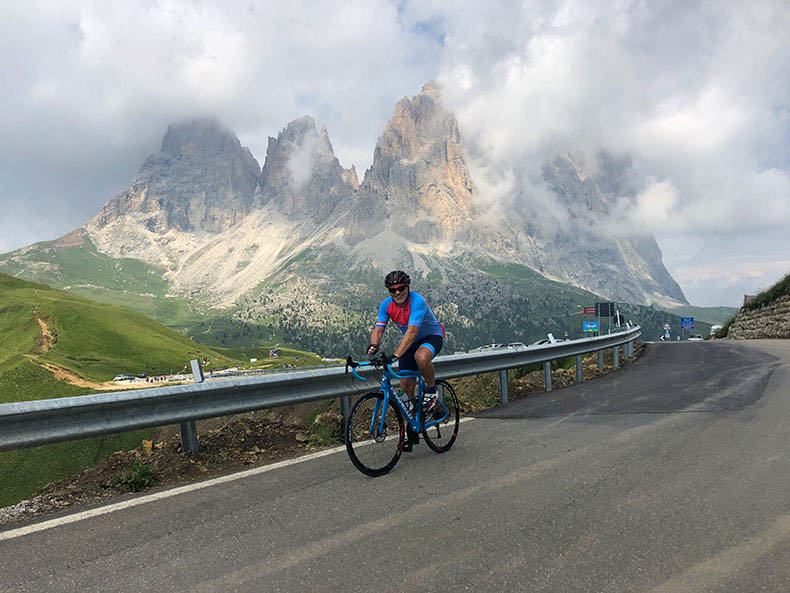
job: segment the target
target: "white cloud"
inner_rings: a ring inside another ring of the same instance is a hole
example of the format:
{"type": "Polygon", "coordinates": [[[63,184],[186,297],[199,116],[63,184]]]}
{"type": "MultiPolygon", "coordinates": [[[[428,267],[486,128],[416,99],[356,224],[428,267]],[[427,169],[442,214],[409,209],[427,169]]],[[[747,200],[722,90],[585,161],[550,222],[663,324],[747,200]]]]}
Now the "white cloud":
{"type": "MultiPolygon", "coordinates": [[[[633,201],[631,217],[640,221],[648,233],[672,227],[711,230],[790,226],[790,185],[786,171],[788,148],[788,105],[790,46],[785,39],[790,21],[782,2],[762,2],[759,8],[733,3],[602,2],[597,4],[573,0],[555,3],[524,2],[519,9],[468,2],[449,18],[453,34],[448,36],[441,77],[465,135],[501,171],[535,169],[554,151],[602,148],[633,156],[643,176],[662,180],[663,186],[645,189],[653,200],[652,206],[645,201],[646,194],[633,201]],[[651,194],[673,186],[672,200],[651,194]],[[766,205],[765,209],[752,208],[757,198],[766,205]]],[[[531,199],[522,193],[512,199],[531,199]]]]}
{"type": "Polygon", "coordinates": [[[52,239],[51,226],[8,212],[9,195],[21,196],[45,209],[64,200],[71,204],[70,215],[60,220],[64,233],[91,218],[102,204],[125,187],[144,158],[157,149],[168,123],[193,117],[216,116],[235,132],[261,162],[264,158],[268,139],[294,119],[307,114],[326,124],[341,164],[362,170],[371,163],[373,148],[399,97],[413,92],[435,75],[440,43],[432,31],[422,32],[403,23],[397,4],[386,0],[302,1],[283,3],[251,3],[243,0],[191,2],[66,1],[5,4],[0,25],[0,138],[0,207],[16,220],[2,240],[5,249],[28,243],[31,233],[12,230],[28,226],[42,239],[52,239]]]}
{"type": "MultiPolygon", "coordinates": [[[[693,237],[710,246],[720,234],[743,238],[768,233],[790,253],[790,45],[786,42],[790,13],[782,0],[755,3],[719,2],[528,0],[521,2],[348,0],[333,2],[252,3],[242,0],[134,2],[64,0],[5,4],[0,25],[0,206],[5,214],[0,250],[65,233],[88,219],[113,195],[124,188],[146,155],[156,149],[169,122],[195,116],[217,115],[263,161],[267,140],[295,118],[308,115],[325,124],[343,167],[355,163],[360,173],[371,161],[374,144],[400,96],[414,94],[428,79],[439,78],[473,153],[472,172],[486,199],[505,208],[515,199],[540,201],[539,212],[556,221],[564,214],[540,180],[540,166],[555,153],[570,150],[593,154],[600,148],[632,156],[642,189],[619,203],[641,230],[658,233],[671,271],[682,262],[684,242],[693,237]],[[49,223],[28,215],[29,211],[65,213],[49,223]]],[[[699,252],[698,264],[719,265],[722,257],[710,249],[699,252]]],[[[753,262],[766,257],[753,249],[753,262]]]]}
{"type": "Polygon", "coordinates": [[[672,215],[679,199],[677,190],[671,182],[665,181],[661,182],[650,180],[648,185],[642,192],[638,193],[635,199],[635,205],[628,209],[628,213],[631,217],[630,224],[636,228],[650,227],[655,228],[660,228],[672,225],[672,215]]]}

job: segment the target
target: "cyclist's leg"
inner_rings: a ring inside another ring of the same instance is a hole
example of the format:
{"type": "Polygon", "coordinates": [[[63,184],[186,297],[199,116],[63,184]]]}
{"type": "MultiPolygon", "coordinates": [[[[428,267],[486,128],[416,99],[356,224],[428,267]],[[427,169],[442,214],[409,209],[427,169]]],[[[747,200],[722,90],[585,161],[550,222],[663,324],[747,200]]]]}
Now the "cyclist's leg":
{"type": "Polygon", "coordinates": [[[432,361],[435,356],[440,352],[443,344],[443,339],[439,336],[427,336],[421,340],[414,356],[417,365],[425,381],[428,393],[435,393],[435,370],[432,361]]]}
{"type": "MultiPolygon", "coordinates": [[[[404,370],[417,371],[418,367],[414,357],[418,345],[413,344],[398,360],[399,370],[404,370]]],[[[417,409],[414,404],[415,396],[416,377],[407,377],[400,380],[400,386],[412,402],[412,410],[417,409]]],[[[413,430],[407,421],[406,428],[406,441],[403,448],[404,453],[412,451],[413,445],[419,443],[419,434],[413,430]]]]}
{"type": "Polygon", "coordinates": [[[415,359],[418,367],[425,381],[427,387],[429,391],[435,387],[435,372],[432,360],[434,355],[432,351],[428,346],[424,344],[419,348],[415,354],[415,359]]]}
{"type": "MultiPolygon", "coordinates": [[[[400,370],[418,371],[418,366],[415,360],[415,354],[420,344],[413,344],[404,354],[399,357],[398,362],[399,371],[400,370]]],[[[416,377],[407,377],[400,380],[400,386],[413,402],[415,395],[416,377]]]]}

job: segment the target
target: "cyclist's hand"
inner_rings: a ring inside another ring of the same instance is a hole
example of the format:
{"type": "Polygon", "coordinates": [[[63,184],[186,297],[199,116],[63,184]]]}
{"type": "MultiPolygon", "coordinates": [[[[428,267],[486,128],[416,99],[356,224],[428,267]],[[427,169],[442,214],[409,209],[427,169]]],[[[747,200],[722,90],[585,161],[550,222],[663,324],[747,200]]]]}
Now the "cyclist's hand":
{"type": "Polygon", "coordinates": [[[387,356],[386,354],[382,353],[381,358],[384,365],[388,365],[392,364],[396,361],[398,357],[394,356],[387,356]]]}
{"type": "Polygon", "coordinates": [[[367,356],[371,356],[375,355],[378,350],[379,346],[371,343],[368,347],[367,352],[367,356]]]}

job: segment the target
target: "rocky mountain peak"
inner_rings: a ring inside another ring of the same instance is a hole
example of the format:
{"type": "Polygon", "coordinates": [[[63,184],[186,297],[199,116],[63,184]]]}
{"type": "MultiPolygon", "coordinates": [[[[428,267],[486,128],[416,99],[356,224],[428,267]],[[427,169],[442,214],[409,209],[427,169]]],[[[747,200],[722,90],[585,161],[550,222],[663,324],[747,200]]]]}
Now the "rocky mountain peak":
{"type": "Polygon", "coordinates": [[[237,137],[213,119],[199,119],[169,126],[162,142],[161,151],[148,157],[136,175],[130,188],[112,199],[87,226],[100,230],[124,215],[132,215],[150,231],[164,234],[167,230],[221,232],[244,218],[251,210],[261,167],[246,147],[242,147],[237,137]]]}
{"type": "Polygon", "coordinates": [[[234,133],[224,128],[216,119],[210,118],[190,120],[176,124],[169,125],[161,146],[161,152],[166,154],[173,158],[193,157],[201,153],[206,154],[228,153],[240,150],[242,146],[234,133]]]}
{"type": "Polygon", "coordinates": [[[360,191],[368,203],[385,204],[390,228],[411,240],[422,243],[437,239],[453,238],[472,218],[474,189],[463,155],[463,147],[455,116],[443,108],[440,98],[440,88],[436,82],[428,82],[417,96],[399,101],[394,113],[377,143],[371,168],[367,170],[360,191]]]}
{"type": "Polygon", "coordinates": [[[313,119],[307,115],[291,122],[278,134],[277,138],[269,137],[265,163],[260,176],[258,192],[261,205],[275,208],[290,218],[308,217],[317,222],[326,219],[339,204],[350,197],[358,187],[356,172],[353,168],[353,178],[350,172],[342,168],[334,153],[326,128],[318,129],[313,119]]]}

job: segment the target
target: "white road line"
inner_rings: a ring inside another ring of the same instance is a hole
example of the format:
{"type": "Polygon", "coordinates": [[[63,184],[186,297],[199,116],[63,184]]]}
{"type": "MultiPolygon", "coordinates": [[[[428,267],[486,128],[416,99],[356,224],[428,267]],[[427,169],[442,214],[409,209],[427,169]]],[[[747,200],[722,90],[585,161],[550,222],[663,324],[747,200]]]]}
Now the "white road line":
{"type": "MultiPolygon", "coordinates": [[[[213,486],[238,480],[337,453],[346,451],[345,444],[336,447],[256,468],[235,473],[220,477],[159,492],[65,516],[60,518],[44,521],[28,526],[10,530],[0,533],[0,541],[9,540],[64,525],[152,502],[195,491],[213,486]]],[[[474,420],[474,417],[464,417],[458,421],[462,423],[474,420]]]]}

